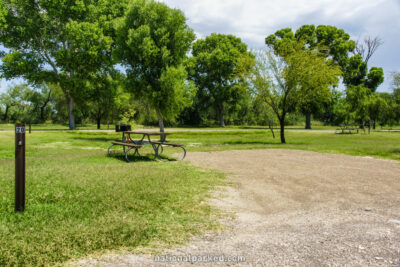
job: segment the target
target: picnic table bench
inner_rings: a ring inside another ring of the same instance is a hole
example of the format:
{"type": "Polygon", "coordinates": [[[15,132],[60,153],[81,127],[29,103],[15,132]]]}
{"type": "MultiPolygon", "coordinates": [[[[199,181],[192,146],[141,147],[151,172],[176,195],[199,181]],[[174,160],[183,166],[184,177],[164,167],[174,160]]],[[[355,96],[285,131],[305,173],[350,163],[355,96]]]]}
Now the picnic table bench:
{"type": "Polygon", "coordinates": [[[122,135],[121,141],[112,142],[111,146],[108,149],[108,155],[111,156],[111,148],[114,146],[122,146],[125,154],[125,158],[127,162],[129,162],[128,153],[130,150],[135,149],[135,155],[141,156],[139,150],[141,148],[146,145],[151,145],[153,149],[156,158],[162,160],[160,154],[162,154],[164,150],[163,147],[168,146],[181,148],[183,151],[183,155],[181,158],[182,161],[186,156],[186,150],[183,144],[177,144],[171,143],[166,141],[166,136],[172,133],[162,132],[136,131],[124,131],[122,135]],[[160,136],[160,141],[155,141],[151,140],[150,136],[160,136]],[[142,135],[141,139],[132,139],[130,135],[142,135]],[[144,139],[147,137],[147,140],[144,139]]]}
{"type": "MultiPolygon", "coordinates": [[[[152,141],[152,144],[157,145],[157,152],[161,147],[161,154],[163,151],[163,146],[169,146],[182,148],[183,152],[183,157],[180,159],[183,160],[186,156],[186,150],[183,144],[177,144],[166,142],[162,142],[152,141]]],[[[159,154],[158,152],[157,154],[159,154]]]]}
{"type": "Polygon", "coordinates": [[[135,151],[134,155],[137,154],[138,154],[138,149],[142,147],[142,145],[131,143],[124,142],[114,141],[108,149],[108,155],[111,156],[111,148],[114,146],[123,146],[123,149],[125,156],[126,161],[129,162],[128,153],[130,150],[135,149],[135,151]]]}

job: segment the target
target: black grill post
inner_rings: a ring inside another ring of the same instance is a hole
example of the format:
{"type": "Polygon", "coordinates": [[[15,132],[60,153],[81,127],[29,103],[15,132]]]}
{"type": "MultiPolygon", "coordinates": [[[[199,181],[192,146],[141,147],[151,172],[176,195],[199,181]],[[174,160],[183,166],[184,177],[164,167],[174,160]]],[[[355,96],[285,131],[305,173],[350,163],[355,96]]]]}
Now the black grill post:
{"type": "Polygon", "coordinates": [[[23,212],[25,209],[25,124],[15,124],[15,212],[23,212]]]}

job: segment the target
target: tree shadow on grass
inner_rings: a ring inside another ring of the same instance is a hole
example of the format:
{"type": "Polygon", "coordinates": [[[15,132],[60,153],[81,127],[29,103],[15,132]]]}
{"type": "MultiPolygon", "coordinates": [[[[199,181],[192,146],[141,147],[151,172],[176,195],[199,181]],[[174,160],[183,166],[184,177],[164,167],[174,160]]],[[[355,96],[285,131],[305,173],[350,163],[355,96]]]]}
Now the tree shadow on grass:
{"type": "Polygon", "coordinates": [[[107,154],[106,156],[110,158],[115,159],[128,163],[143,162],[147,162],[156,161],[155,157],[150,155],[141,156],[133,155],[128,155],[129,162],[126,161],[125,154],[122,152],[118,153],[113,153],[110,155],[107,154]]]}
{"type": "Polygon", "coordinates": [[[171,161],[171,162],[175,161],[179,161],[180,160],[175,158],[162,155],[160,155],[160,158],[156,158],[154,154],[140,155],[134,155],[132,151],[132,153],[128,153],[128,156],[129,162],[126,161],[126,159],[125,155],[123,151],[118,151],[120,152],[114,152],[110,155],[107,154],[106,156],[125,162],[129,163],[142,162],[156,162],[161,160],[162,161],[171,161]]]}
{"type": "Polygon", "coordinates": [[[400,154],[400,148],[395,148],[391,150],[390,151],[390,152],[396,154],[400,154]]]}
{"type": "Polygon", "coordinates": [[[110,143],[114,141],[121,141],[120,139],[118,140],[114,137],[115,138],[97,137],[73,137],[72,139],[76,140],[80,140],[96,142],[108,142],[110,143]]]}
{"type": "Polygon", "coordinates": [[[290,141],[286,144],[282,144],[279,139],[274,139],[277,141],[257,141],[245,140],[227,141],[226,141],[221,144],[228,145],[289,145],[287,144],[294,145],[307,145],[307,143],[291,143],[290,141]]]}

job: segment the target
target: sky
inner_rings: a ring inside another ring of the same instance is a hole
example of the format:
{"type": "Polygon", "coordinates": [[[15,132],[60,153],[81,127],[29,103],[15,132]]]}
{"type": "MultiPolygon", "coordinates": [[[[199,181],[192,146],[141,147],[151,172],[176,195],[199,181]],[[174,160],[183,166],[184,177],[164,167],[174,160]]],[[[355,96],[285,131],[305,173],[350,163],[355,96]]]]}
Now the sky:
{"type": "MultiPolygon", "coordinates": [[[[295,30],[304,24],[325,25],[332,25],[345,30],[355,40],[361,40],[369,36],[374,37],[378,36],[384,43],[377,51],[369,62],[369,66],[383,67],[385,74],[385,82],[379,87],[378,91],[391,91],[390,73],[394,71],[400,71],[400,0],[159,0],[171,7],[181,9],[187,17],[189,26],[194,30],[198,38],[203,38],[212,33],[232,34],[238,36],[252,49],[265,48],[264,38],[280,29],[289,27],[295,30]]],[[[10,82],[2,80],[0,84],[0,92],[4,91],[10,82]]]]}
{"type": "Polygon", "coordinates": [[[289,27],[295,30],[305,24],[324,25],[332,25],[343,29],[355,40],[363,40],[368,36],[381,38],[384,43],[369,61],[369,66],[383,67],[385,74],[385,82],[379,87],[378,91],[391,91],[390,73],[394,71],[400,71],[400,0],[160,0],[171,7],[182,9],[188,20],[188,24],[193,28],[199,39],[214,33],[232,34],[241,38],[252,49],[266,48],[264,38],[280,29],[289,27]]]}

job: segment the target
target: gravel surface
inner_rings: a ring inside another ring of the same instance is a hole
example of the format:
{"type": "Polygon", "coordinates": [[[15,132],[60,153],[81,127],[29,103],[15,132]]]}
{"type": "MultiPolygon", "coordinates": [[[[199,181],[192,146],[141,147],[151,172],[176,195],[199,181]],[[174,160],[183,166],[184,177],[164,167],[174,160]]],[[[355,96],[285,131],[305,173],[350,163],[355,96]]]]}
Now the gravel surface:
{"type": "Polygon", "coordinates": [[[194,265],[209,266],[221,265],[252,266],[393,266],[400,267],[400,164],[394,161],[374,159],[369,157],[356,157],[291,150],[248,150],[246,151],[233,151],[188,153],[188,160],[198,166],[221,170],[227,173],[234,185],[221,189],[210,201],[212,205],[235,214],[234,218],[226,217],[222,222],[228,229],[218,234],[208,233],[201,237],[197,237],[182,247],[165,250],[158,260],[170,260],[170,262],[156,262],[154,255],[104,255],[95,259],[83,259],[75,264],[82,266],[190,266],[194,265]],[[178,260],[191,258],[192,262],[183,262],[171,261],[173,255],[182,255],[178,260]],[[218,262],[228,259],[232,261],[218,262]]]}

